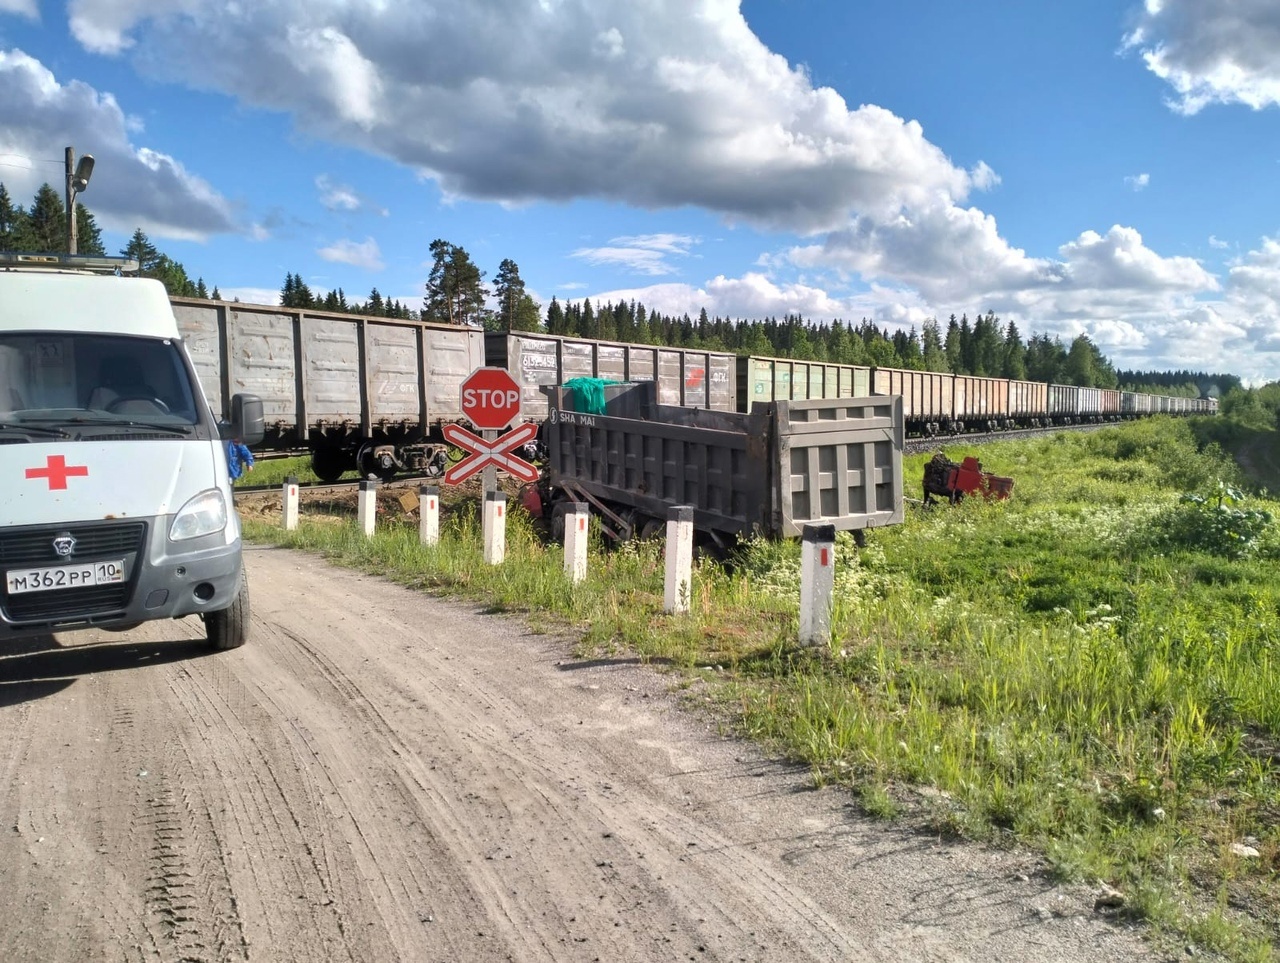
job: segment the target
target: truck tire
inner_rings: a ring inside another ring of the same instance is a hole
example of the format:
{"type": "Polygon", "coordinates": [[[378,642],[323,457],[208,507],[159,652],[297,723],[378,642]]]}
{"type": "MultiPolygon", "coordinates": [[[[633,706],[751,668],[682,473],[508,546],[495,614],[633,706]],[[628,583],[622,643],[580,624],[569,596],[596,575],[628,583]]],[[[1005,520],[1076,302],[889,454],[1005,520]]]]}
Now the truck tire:
{"type": "Polygon", "coordinates": [[[219,650],[228,650],[242,646],[248,639],[250,620],[250,605],[247,573],[242,566],[239,589],[233,603],[226,609],[206,613],[203,617],[206,629],[207,639],[212,648],[219,650]]]}

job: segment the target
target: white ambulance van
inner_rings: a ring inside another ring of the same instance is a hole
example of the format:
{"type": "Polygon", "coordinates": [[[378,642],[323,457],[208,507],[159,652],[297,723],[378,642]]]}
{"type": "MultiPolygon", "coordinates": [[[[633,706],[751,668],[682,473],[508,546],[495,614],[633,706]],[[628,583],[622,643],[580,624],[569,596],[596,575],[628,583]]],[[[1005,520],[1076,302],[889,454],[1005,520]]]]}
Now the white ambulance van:
{"type": "Polygon", "coordinates": [[[158,281],[121,275],[138,265],[125,259],[0,253],[0,536],[0,640],[85,628],[124,630],[146,621],[200,615],[211,646],[225,650],[244,644],[249,630],[249,594],[227,465],[227,439],[237,437],[250,446],[262,439],[262,403],[254,395],[234,395],[226,422],[213,417],[181,338],[165,288],[158,281]]]}

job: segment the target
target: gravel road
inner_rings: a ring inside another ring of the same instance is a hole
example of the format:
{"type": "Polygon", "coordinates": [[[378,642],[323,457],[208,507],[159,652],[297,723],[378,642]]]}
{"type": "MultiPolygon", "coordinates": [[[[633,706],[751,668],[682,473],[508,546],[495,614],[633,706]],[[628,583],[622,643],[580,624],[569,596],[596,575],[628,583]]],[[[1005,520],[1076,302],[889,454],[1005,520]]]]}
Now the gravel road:
{"type": "Polygon", "coordinates": [[[1096,916],[1089,890],[1053,887],[1027,858],[929,838],[860,818],[844,791],[812,789],[804,772],[770,761],[679,706],[668,690],[673,679],[628,659],[575,662],[568,642],[529,634],[518,620],[429,597],[286,550],[254,548],[248,552],[254,636],[243,650],[207,652],[198,620],[152,624],[119,635],[87,631],[10,646],[0,656],[0,943],[5,963],[24,961],[502,961],[1118,961],[1154,958],[1134,932],[1096,916]]]}

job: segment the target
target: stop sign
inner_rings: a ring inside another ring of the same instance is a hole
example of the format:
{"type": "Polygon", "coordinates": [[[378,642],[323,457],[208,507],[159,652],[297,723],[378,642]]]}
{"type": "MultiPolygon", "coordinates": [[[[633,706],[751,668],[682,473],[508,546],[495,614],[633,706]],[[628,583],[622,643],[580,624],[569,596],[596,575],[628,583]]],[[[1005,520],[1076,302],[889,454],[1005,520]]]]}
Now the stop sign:
{"type": "Polygon", "coordinates": [[[498,430],[506,428],[519,418],[521,402],[521,388],[506,369],[494,367],[482,367],[473,371],[463,382],[461,388],[461,408],[463,413],[477,428],[498,430]]]}

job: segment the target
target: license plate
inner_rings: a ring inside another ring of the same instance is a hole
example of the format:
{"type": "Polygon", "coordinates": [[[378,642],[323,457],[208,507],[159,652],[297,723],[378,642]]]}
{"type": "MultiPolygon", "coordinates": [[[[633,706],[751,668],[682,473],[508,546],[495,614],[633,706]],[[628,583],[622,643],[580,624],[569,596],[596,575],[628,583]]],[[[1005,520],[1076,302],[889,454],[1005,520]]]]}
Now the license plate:
{"type": "Polygon", "coordinates": [[[9,595],[24,593],[120,583],[124,581],[125,571],[124,559],[80,565],[68,565],[22,570],[12,570],[6,573],[7,591],[9,595]]]}

